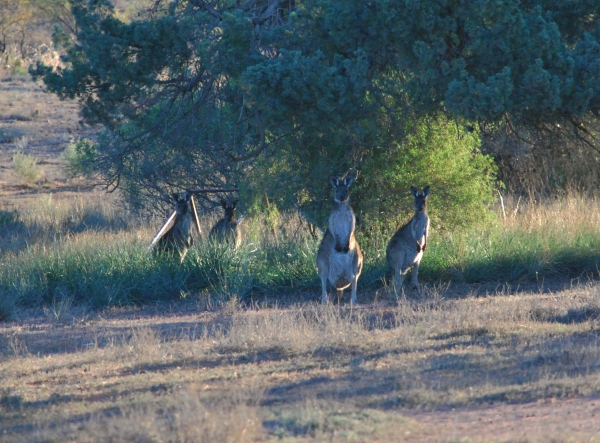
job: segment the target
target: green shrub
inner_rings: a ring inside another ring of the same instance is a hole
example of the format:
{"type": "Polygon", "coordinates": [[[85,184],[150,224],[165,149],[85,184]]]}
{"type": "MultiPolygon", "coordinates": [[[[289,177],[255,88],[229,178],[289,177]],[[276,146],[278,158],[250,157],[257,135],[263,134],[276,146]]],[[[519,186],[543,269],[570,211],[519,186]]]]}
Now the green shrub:
{"type": "Polygon", "coordinates": [[[71,140],[66,146],[60,156],[61,165],[63,170],[68,178],[76,178],[85,176],[88,172],[87,164],[95,151],[94,145],[89,139],[80,139],[76,140],[71,140]]]}
{"type": "Polygon", "coordinates": [[[33,183],[40,178],[43,172],[42,168],[37,164],[37,158],[31,155],[25,154],[19,151],[15,151],[13,155],[13,162],[17,173],[19,177],[27,183],[33,183]]]}
{"type": "Polygon", "coordinates": [[[354,194],[362,215],[362,229],[373,236],[383,234],[388,235],[403,223],[407,222],[414,213],[413,198],[410,194],[410,186],[422,187],[431,185],[428,210],[433,230],[438,231],[463,229],[489,222],[495,217],[490,208],[490,202],[494,201],[495,169],[492,158],[480,153],[480,141],[477,131],[470,131],[442,116],[425,118],[418,123],[406,140],[398,144],[392,149],[376,151],[365,163],[354,194]]]}

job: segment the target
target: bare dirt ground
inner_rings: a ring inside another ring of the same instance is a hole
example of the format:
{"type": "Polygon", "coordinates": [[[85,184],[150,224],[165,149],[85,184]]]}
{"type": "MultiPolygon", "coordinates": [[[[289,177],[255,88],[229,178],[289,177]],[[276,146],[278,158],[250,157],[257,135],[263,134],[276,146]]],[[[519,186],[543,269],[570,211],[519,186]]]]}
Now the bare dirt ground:
{"type": "Polygon", "coordinates": [[[71,180],[66,177],[61,164],[60,155],[70,141],[92,134],[94,130],[80,125],[79,108],[76,102],[59,100],[55,95],[46,93],[41,84],[32,82],[28,76],[0,76],[0,207],[6,209],[23,207],[38,199],[40,195],[51,194],[58,199],[68,199],[76,195],[89,195],[90,191],[89,185],[78,180],[71,180]],[[15,151],[34,156],[42,170],[42,175],[34,184],[19,177],[15,170],[13,159],[15,151]]]}
{"type": "MultiPolygon", "coordinates": [[[[323,310],[313,305],[319,291],[278,307],[248,309],[237,305],[208,311],[195,302],[166,303],[154,306],[98,311],[76,306],[64,315],[51,307],[17,312],[15,319],[0,325],[0,441],[411,441],[531,441],[600,442],[600,285],[593,283],[564,288],[570,282],[557,282],[541,291],[536,288],[506,289],[462,286],[432,289],[420,299],[410,299],[396,305],[383,301],[364,305],[351,312],[344,306],[323,310]]],[[[54,199],[106,198],[83,183],[68,180],[61,170],[59,157],[68,140],[88,134],[79,124],[77,103],[60,101],[27,78],[0,78],[0,208],[19,209],[37,200],[40,194],[52,194],[54,199]],[[45,175],[36,183],[22,183],[14,170],[12,155],[17,148],[38,158],[45,175]]],[[[378,300],[374,293],[366,299],[378,300]]]]}

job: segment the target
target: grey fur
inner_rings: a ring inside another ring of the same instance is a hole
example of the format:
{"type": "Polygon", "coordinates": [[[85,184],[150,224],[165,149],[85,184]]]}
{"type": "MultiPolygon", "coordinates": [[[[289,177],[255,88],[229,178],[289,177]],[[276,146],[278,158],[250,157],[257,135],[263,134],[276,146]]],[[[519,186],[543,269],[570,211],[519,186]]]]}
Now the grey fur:
{"type": "Polygon", "coordinates": [[[193,244],[193,239],[191,234],[193,223],[193,210],[191,204],[191,194],[186,192],[181,198],[176,194],[172,195],[175,201],[175,218],[171,227],[158,241],[154,249],[154,254],[169,253],[174,254],[175,252],[179,253],[182,262],[185,257],[189,249],[193,244]]]}
{"type": "Polygon", "coordinates": [[[336,289],[338,296],[341,296],[344,289],[350,286],[352,291],[351,304],[357,304],[356,292],[358,279],[362,270],[363,256],[354,234],[356,222],[354,213],[349,204],[349,188],[354,180],[354,176],[342,179],[330,178],[330,182],[334,188],[334,196],[335,206],[330,215],[327,229],[320,244],[317,254],[317,268],[322,284],[322,303],[328,303],[327,284],[336,289]]]}
{"type": "Polygon", "coordinates": [[[389,265],[394,271],[394,276],[396,295],[402,286],[404,275],[412,268],[411,285],[416,288],[419,288],[418,277],[418,270],[423,254],[427,247],[428,241],[430,222],[427,212],[427,198],[430,189],[427,185],[421,192],[416,187],[411,187],[411,194],[414,198],[414,205],[415,213],[411,220],[403,226],[393,235],[388,244],[386,251],[386,258],[389,265]]]}
{"type": "Polygon", "coordinates": [[[222,199],[221,203],[225,213],[224,218],[221,219],[214,225],[209,234],[209,239],[212,241],[216,241],[220,243],[226,243],[233,244],[233,246],[236,250],[240,245],[242,240],[241,231],[237,223],[234,218],[234,214],[238,201],[239,200],[227,199],[222,199]]]}

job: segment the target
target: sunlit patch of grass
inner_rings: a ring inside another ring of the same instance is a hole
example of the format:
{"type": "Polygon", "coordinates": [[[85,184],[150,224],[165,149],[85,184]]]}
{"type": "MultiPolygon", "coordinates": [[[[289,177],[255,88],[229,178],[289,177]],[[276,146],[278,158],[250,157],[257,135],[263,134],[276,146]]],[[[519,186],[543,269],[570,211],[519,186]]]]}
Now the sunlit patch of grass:
{"type": "Polygon", "coordinates": [[[473,282],[488,282],[492,281],[509,282],[540,281],[545,278],[573,278],[585,275],[597,275],[600,264],[600,204],[597,200],[573,195],[565,199],[526,205],[521,204],[520,210],[504,219],[500,217],[492,224],[484,229],[475,229],[468,232],[443,234],[438,238],[432,237],[431,248],[422,261],[422,276],[427,279],[473,282]]]}
{"type": "MultiPolygon", "coordinates": [[[[245,220],[243,225],[244,241],[238,250],[206,241],[206,234],[214,222],[214,217],[202,217],[203,237],[198,237],[182,264],[168,256],[153,257],[147,247],[154,230],[140,217],[99,201],[77,201],[69,205],[55,202],[46,196],[29,212],[1,212],[0,236],[11,240],[0,244],[5,250],[1,256],[0,285],[3,296],[11,299],[4,310],[8,312],[12,306],[45,304],[50,307],[58,300],[73,300],[74,304],[86,303],[96,307],[136,304],[194,296],[206,297],[219,305],[232,300],[244,301],[259,295],[274,295],[296,291],[319,291],[319,281],[316,271],[315,258],[320,238],[313,238],[306,226],[296,215],[280,215],[280,229],[272,231],[261,218],[245,220]]],[[[596,275],[600,264],[600,205],[594,200],[573,196],[568,199],[540,204],[524,205],[505,219],[500,217],[492,224],[466,232],[450,233],[432,233],[429,247],[422,261],[420,272],[421,281],[432,284],[445,281],[518,283],[525,281],[542,281],[546,278],[573,278],[596,275]],[[587,212],[578,211],[585,202],[587,212]]],[[[361,291],[386,287],[382,280],[386,274],[385,249],[387,238],[370,240],[364,250],[365,262],[359,285],[361,291]]]]}

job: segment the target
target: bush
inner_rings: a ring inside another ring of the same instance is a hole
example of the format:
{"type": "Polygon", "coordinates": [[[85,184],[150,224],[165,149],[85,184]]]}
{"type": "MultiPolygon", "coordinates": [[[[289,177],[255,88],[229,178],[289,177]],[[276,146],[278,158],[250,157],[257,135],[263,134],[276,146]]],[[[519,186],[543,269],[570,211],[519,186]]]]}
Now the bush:
{"type": "Polygon", "coordinates": [[[13,157],[13,161],[16,171],[20,178],[24,180],[27,183],[33,183],[40,178],[43,172],[41,167],[37,163],[37,158],[31,155],[24,154],[19,151],[15,151],[13,157]]]}
{"type": "Polygon", "coordinates": [[[410,186],[422,187],[431,185],[428,210],[433,228],[437,230],[464,229],[491,220],[494,216],[489,204],[494,200],[495,176],[496,169],[491,158],[480,153],[480,139],[476,130],[471,131],[443,117],[428,117],[419,122],[405,141],[398,143],[391,149],[375,151],[362,168],[362,176],[357,182],[354,198],[361,212],[363,229],[369,234],[389,233],[410,219],[414,212],[410,186]]]}
{"type": "Polygon", "coordinates": [[[76,178],[85,176],[87,171],[86,168],[86,163],[89,159],[89,151],[93,149],[93,145],[88,139],[79,139],[77,140],[71,140],[66,146],[60,156],[61,165],[63,170],[68,178],[76,178]]]}

